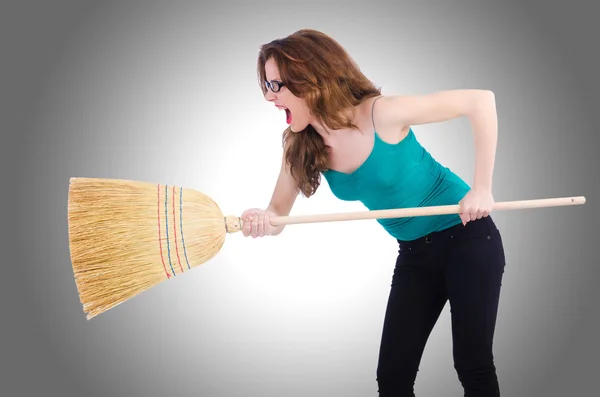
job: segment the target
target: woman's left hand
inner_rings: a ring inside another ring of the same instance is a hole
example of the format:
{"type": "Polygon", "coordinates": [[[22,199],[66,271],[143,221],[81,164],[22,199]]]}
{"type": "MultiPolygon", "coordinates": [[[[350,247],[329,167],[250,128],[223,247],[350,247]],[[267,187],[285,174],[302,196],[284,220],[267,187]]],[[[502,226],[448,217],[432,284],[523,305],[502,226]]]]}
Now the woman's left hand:
{"type": "Polygon", "coordinates": [[[460,215],[463,225],[465,225],[470,221],[474,221],[483,217],[487,217],[491,213],[494,202],[494,199],[491,191],[486,189],[473,188],[467,193],[459,203],[460,207],[460,215]]]}

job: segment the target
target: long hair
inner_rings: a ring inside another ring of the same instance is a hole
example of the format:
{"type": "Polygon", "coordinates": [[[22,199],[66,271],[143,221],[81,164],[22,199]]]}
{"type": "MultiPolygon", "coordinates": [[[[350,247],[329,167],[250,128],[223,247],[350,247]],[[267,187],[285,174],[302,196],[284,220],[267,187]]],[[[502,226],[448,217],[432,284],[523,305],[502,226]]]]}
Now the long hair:
{"type": "MultiPolygon", "coordinates": [[[[324,33],[310,29],[301,29],[284,38],[277,39],[261,46],[258,57],[257,68],[259,83],[264,95],[267,91],[264,83],[266,79],[264,66],[268,59],[273,58],[279,70],[281,79],[292,94],[305,100],[307,107],[315,118],[331,129],[356,128],[349,117],[344,115],[344,111],[357,105],[364,100],[382,93],[362,72],[355,62],[338,42],[324,33]]],[[[328,151],[323,139],[309,124],[304,130],[293,133],[289,126],[283,133],[283,145],[289,144],[284,156],[300,191],[307,197],[313,195],[320,184],[320,173],[328,169],[328,151]]]]}

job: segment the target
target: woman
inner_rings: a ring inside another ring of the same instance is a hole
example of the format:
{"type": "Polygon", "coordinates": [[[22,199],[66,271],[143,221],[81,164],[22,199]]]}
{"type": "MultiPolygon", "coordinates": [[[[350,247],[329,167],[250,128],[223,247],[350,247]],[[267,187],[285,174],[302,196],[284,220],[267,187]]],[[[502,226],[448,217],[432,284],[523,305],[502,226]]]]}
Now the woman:
{"type": "Polygon", "coordinates": [[[309,197],[316,192],[321,176],[325,177],[334,195],[342,200],[358,200],[371,210],[405,207],[460,204],[461,214],[378,220],[387,232],[397,239],[399,246],[383,328],[376,379],[380,396],[414,396],[414,383],[426,341],[447,300],[451,306],[454,364],[466,396],[500,396],[492,349],[497,310],[505,259],[500,233],[489,215],[493,205],[492,182],[497,136],[497,120],[494,95],[488,90],[452,90],[417,96],[385,96],[366,78],[343,48],[329,36],[315,30],[300,30],[282,39],[275,40],[262,46],[258,58],[258,76],[266,99],[285,112],[289,126],[284,133],[284,153],[279,176],[270,203],[266,209],[250,209],[241,214],[244,220],[243,235],[254,237],[279,235],[285,226],[272,227],[269,217],[289,215],[298,193],[309,197]],[[475,175],[472,188],[447,168],[438,163],[420,144],[410,126],[453,119],[461,116],[468,117],[472,127],[476,151],[475,175]]]}

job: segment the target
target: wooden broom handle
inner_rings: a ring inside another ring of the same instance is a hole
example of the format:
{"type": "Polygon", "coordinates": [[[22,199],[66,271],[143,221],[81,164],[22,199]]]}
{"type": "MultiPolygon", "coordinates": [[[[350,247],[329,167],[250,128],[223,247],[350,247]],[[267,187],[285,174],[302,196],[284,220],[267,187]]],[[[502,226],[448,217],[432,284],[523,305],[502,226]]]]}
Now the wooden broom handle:
{"type": "MultiPolygon", "coordinates": [[[[341,221],[394,218],[454,214],[458,214],[461,206],[457,205],[436,206],[382,210],[363,211],[359,212],[293,216],[282,216],[270,218],[270,222],[273,226],[297,224],[341,221]]],[[[525,209],[578,205],[584,204],[587,200],[582,196],[577,196],[575,197],[569,197],[542,199],[496,202],[491,211],[525,209]]]]}

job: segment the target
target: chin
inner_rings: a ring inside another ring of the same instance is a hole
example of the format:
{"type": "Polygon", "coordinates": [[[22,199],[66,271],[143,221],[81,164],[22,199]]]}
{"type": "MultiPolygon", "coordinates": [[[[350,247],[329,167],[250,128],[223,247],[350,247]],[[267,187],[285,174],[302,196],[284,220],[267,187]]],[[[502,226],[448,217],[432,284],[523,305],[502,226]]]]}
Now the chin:
{"type": "Polygon", "coordinates": [[[292,123],[288,126],[290,126],[290,130],[295,133],[300,132],[307,128],[309,124],[310,123],[305,123],[301,125],[295,124],[296,123],[292,123]]]}

